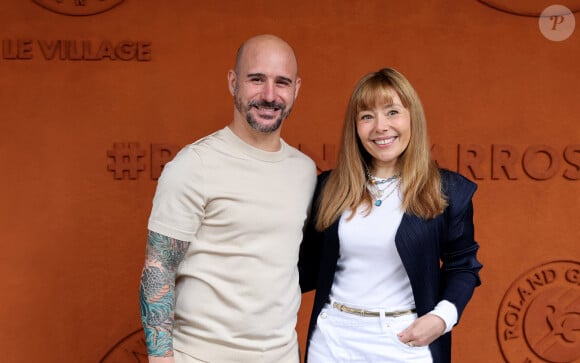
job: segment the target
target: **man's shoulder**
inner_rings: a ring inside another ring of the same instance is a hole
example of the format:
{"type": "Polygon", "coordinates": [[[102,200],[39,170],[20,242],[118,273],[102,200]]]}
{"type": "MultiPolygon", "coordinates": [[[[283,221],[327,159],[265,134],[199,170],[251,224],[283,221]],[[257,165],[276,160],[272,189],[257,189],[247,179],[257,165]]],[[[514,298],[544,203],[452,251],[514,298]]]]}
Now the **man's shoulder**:
{"type": "Polygon", "coordinates": [[[297,148],[289,144],[285,143],[288,151],[288,155],[292,158],[295,158],[303,162],[312,166],[315,166],[315,162],[306,154],[297,148]]]}
{"type": "Polygon", "coordinates": [[[310,179],[313,185],[315,184],[317,172],[317,167],[315,161],[307,155],[298,149],[293,147],[289,147],[288,154],[288,159],[292,160],[291,165],[295,166],[294,170],[298,173],[305,175],[310,179]]]}
{"type": "Polygon", "coordinates": [[[196,149],[197,148],[211,147],[214,146],[217,142],[222,142],[224,138],[224,129],[220,129],[204,136],[194,141],[185,147],[196,149]]]}
{"type": "Polygon", "coordinates": [[[224,133],[224,129],[222,129],[206,135],[182,147],[179,153],[181,157],[193,157],[197,159],[202,158],[204,159],[214,154],[221,154],[228,144],[225,139],[224,133]]]}
{"type": "Polygon", "coordinates": [[[180,149],[166,166],[172,168],[179,168],[184,167],[189,168],[193,166],[198,165],[204,160],[208,158],[214,151],[219,150],[220,136],[221,129],[212,133],[202,137],[184,146],[180,149]]]}

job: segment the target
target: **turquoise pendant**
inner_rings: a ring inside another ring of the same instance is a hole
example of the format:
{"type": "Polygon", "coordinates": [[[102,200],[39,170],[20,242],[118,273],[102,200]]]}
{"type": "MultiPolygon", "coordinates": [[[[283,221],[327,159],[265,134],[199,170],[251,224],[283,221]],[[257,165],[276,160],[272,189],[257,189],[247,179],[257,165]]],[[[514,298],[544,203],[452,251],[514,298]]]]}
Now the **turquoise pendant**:
{"type": "Polygon", "coordinates": [[[382,203],[382,202],[380,199],[376,201],[375,204],[377,207],[380,207],[382,203]]]}

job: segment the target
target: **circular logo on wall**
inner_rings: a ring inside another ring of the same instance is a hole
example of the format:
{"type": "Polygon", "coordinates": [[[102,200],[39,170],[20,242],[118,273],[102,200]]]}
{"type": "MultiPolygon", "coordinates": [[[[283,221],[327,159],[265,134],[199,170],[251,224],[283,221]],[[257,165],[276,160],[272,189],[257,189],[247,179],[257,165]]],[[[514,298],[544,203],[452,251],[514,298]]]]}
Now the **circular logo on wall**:
{"type": "MultiPolygon", "coordinates": [[[[481,3],[493,9],[506,13],[519,16],[538,17],[548,5],[554,4],[554,2],[545,0],[477,0],[481,3]]],[[[559,2],[572,10],[573,13],[580,11],[580,0],[566,0],[559,2]]]]}
{"type": "Polygon", "coordinates": [[[34,0],[32,1],[47,9],[60,14],[76,16],[85,16],[98,14],[109,10],[123,2],[125,0],[34,0]]]}
{"type": "Polygon", "coordinates": [[[527,271],[515,280],[505,294],[500,306],[497,321],[497,337],[503,357],[507,363],[573,363],[580,362],[580,261],[553,261],[535,267],[527,271]]]}

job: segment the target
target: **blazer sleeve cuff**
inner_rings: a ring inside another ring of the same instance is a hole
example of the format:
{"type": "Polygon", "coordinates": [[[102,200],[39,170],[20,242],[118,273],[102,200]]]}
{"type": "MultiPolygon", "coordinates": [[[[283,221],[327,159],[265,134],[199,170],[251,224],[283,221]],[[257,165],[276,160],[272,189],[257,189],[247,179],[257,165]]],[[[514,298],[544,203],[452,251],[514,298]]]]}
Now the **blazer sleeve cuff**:
{"type": "Polygon", "coordinates": [[[446,328],[444,333],[448,333],[452,330],[453,326],[457,324],[458,317],[458,313],[457,309],[454,304],[446,300],[442,300],[437,304],[433,310],[428,313],[434,315],[435,315],[441,318],[445,322],[446,328]]]}

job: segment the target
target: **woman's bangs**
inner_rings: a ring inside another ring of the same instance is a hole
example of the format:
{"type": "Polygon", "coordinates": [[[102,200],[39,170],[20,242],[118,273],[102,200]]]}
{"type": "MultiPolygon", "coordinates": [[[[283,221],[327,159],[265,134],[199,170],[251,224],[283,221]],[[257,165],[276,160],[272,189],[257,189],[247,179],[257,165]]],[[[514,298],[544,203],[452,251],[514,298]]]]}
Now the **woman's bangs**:
{"type": "Polygon", "coordinates": [[[393,95],[395,91],[391,86],[386,85],[381,82],[375,82],[369,82],[361,88],[359,96],[357,102],[356,107],[357,113],[364,110],[369,110],[374,108],[378,103],[384,105],[392,105],[393,101],[393,95]]]}

